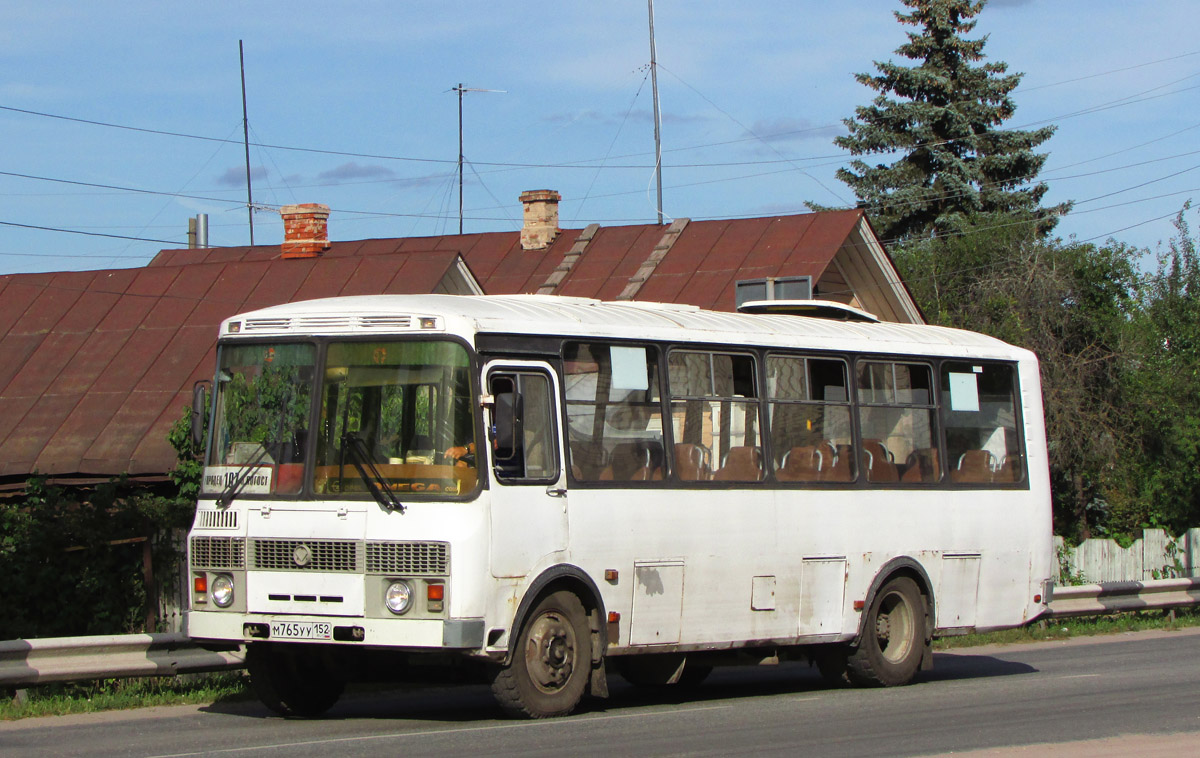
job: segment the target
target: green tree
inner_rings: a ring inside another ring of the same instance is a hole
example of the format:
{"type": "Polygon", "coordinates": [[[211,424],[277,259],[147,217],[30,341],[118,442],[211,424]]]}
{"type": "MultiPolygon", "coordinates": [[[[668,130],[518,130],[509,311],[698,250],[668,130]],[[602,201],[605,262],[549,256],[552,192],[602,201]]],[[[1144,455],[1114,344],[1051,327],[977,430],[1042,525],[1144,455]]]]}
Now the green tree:
{"type": "Polygon", "coordinates": [[[902,240],[959,233],[976,214],[1020,214],[1033,222],[1039,235],[1047,234],[1068,206],[1043,209],[1039,204],[1048,187],[1043,183],[1033,183],[1047,156],[1033,151],[1054,133],[1052,125],[1031,131],[999,129],[1016,109],[1010,96],[1023,75],[1007,74],[1004,62],[981,62],[987,38],[967,39],[986,0],[901,0],[912,12],[894,14],[901,23],[919,28],[896,53],[918,64],[911,66],[876,61],[877,75],[857,74],[856,80],[879,93],[870,105],[857,107],[855,118],[844,120],[850,134],[836,138],[835,143],[856,156],[900,153],[895,162],[870,164],[858,158],[837,173],[854,191],[884,240],[902,240]]]}
{"type": "Polygon", "coordinates": [[[1121,394],[1121,374],[1135,360],[1127,339],[1135,309],[1136,261],[1142,252],[1112,241],[1102,246],[1039,238],[1032,223],[999,224],[999,217],[982,217],[955,236],[914,241],[893,250],[900,271],[932,323],[980,331],[1035,351],[1040,361],[1057,533],[1086,540],[1098,526],[1110,527],[1110,500],[1124,501],[1124,484],[1115,463],[1127,459],[1133,447],[1121,394]]]}
{"type": "Polygon", "coordinates": [[[1156,271],[1147,277],[1141,290],[1140,307],[1133,334],[1138,360],[1130,362],[1124,384],[1130,429],[1140,445],[1140,454],[1125,461],[1125,469],[1132,493],[1121,514],[1130,529],[1143,526],[1163,526],[1177,533],[1200,524],[1200,250],[1185,218],[1191,203],[1183,207],[1175,221],[1177,233],[1160,252],[1156,271]]]}

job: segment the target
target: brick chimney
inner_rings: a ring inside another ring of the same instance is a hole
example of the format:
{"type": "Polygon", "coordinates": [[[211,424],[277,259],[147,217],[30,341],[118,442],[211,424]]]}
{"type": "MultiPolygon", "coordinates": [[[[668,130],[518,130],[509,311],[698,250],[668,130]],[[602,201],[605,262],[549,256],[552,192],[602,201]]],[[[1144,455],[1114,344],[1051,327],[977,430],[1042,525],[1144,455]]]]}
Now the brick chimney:
{"type": "Polygon", "coordinates": [[[526,250],[542,250],[550,246],[560,231],[558,224],[558,205],[562,197],[556,190],[535,190],[523,192],[519,197],[523,205],[523,226],[520,237],[522,248],[526,250]]]}
{"type": "Polygon", "coordinates": [[[284,240],[281,246],[283,258],[309,258],[318,257],[330,247],[327,229],[327,220],[330,213],[329,205],[306,203],[281,206],[280,212],[284,225],[284,240]]]}

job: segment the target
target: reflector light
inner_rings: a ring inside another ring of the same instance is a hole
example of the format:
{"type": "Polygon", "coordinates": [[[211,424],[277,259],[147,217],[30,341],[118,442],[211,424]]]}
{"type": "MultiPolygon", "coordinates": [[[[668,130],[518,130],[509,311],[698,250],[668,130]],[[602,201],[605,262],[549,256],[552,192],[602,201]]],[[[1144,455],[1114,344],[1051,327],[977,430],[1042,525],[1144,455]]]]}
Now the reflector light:
{"type": "Polygon", "coordinates": [[[604,572],[604,578],[606,581],[613,582],[617,581],[619,576],[617,569],[606,569],[604,572]]]}
{"type": "Polygon", "coordinates": [[[194,577],[194,591],[198,594],[206,594],[208,590],[207,583],[207,575],[194,577]]]}
{"type": "Polygon", "coordinates": [[[1042,595],[1038,594],[1034,596],[1034,603],[1039,605],[1042,601],[1042,595]]]}
{"type": "Polygon", "coordinates": [[[444,591],[445,587],[444,584],[429,584],[427,587],[427,599],[433,601],[439,601],[444,599],[444,591]]]}
{"type": "Polygon", "coordinates": [[[865,601],[857,600],[853,602],[853,609],[856,611],[862,611],[865,606],[865,601]]]}
{"type": "Polygon", "coordinates": [[[610,611],[608,614],[608,623],[615,623],[619,622],[620,618],[620,612],[610,611]]]}

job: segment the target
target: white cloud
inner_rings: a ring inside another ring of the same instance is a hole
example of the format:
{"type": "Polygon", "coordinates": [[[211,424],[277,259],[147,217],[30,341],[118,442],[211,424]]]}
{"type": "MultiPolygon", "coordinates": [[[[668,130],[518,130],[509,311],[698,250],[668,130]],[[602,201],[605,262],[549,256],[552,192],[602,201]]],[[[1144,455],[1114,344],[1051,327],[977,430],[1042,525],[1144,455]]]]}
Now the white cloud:
{"type": "Polygon", "coordinates": [[[395,178],[396,174],[392,169],[377,165],[364,165],[351,161],[317,174],[318,181],[340,182],[364,179],[375,180],[395,178]]]}
{"type": "MultiPolygon", "coordinates": [[[[246,170],[244,166],[235,166],[229,168],[216,178],[217,185],[225,187],[246,187],[246,170]]],[[[268,170],[262,166],[252,166],[250,172],[250,177],[252,182],[256,182],[265,181],[269,174],[268,170]]]]}

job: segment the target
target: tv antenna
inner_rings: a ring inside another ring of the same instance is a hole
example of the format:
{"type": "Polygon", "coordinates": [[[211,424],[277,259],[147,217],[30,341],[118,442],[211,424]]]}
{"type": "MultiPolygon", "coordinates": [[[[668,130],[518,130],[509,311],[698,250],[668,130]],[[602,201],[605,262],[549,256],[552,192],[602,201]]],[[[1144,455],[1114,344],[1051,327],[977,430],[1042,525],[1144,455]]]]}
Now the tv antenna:
{"type": "Polygon", "coordinates": [[[661,137],[661,124],[657,75],[654,23],[654,5],[653,0],[648,0],[650,55],[650,68],[652,83],[655,146],[656,150],[656,160],[655,171],[657,183],[657,221],[659,225],[663,225],[662,168],[661,137]]]}
{"type": "Polygon", "coordinates": [[[492,89],[472,88],[466,87],[461,82],[450,90],[458,93],[458,125],[459,151],[457,164],[459,193],[459,235],[463,235],[463,170],[464,162],[463,139],[463,95],[468,92],[493,93],[506,93],[508,91],[492,89]]]}
{"type": "Polygon", "coordinates": [[[241,88],[243,112],[243,120],[245,155],[245,162],[247,189],[247,207],[249,222],[249,229],[250,245],[254,247],[254,233],[253,214],[255,210],[252,193],[250,158],[248,135],[248,121],[243,41],[239,39],[239,57],[241,77],[241,88]]]}

